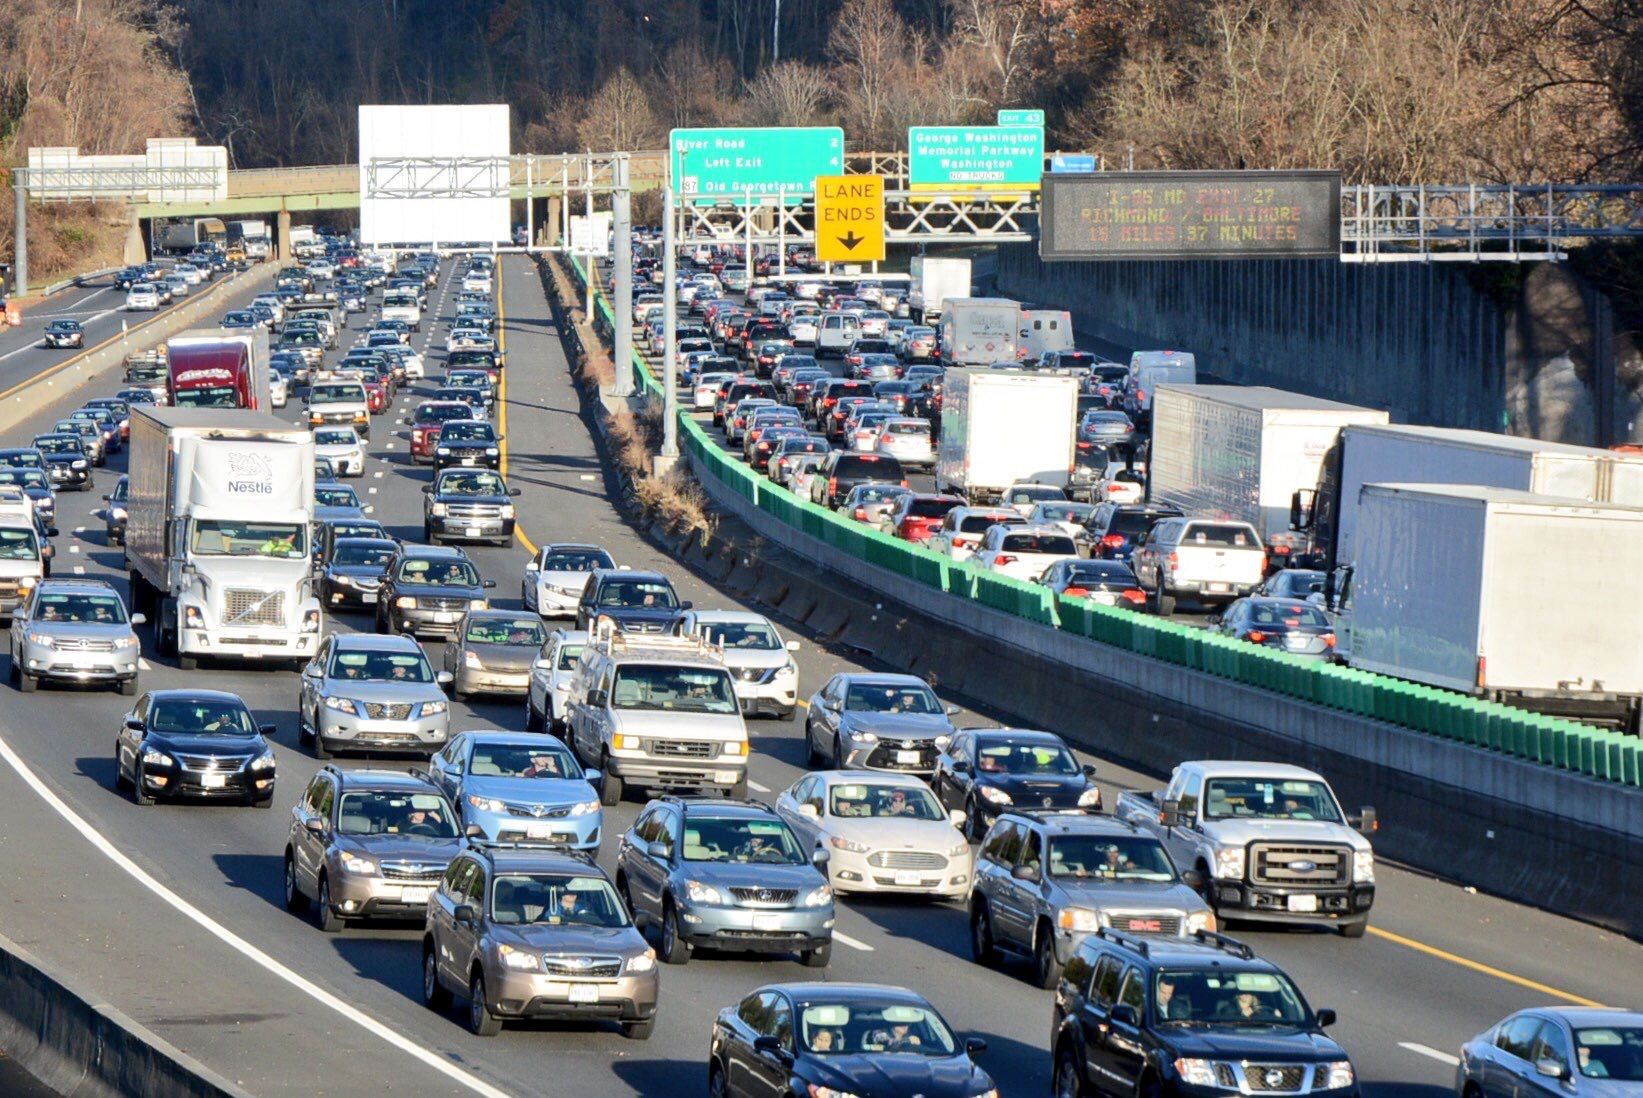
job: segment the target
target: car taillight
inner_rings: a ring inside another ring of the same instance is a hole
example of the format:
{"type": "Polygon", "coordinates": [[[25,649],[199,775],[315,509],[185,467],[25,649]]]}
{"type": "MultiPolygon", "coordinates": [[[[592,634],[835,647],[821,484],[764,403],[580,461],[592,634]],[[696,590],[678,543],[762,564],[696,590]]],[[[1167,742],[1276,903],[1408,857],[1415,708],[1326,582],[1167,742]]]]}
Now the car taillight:
{"type": "Polygon", "coordinates": [[[1146,596],[1145,592],[1138,588],[1131,588],[1125,590],[1120,593],[1121,598],[1135,605],[1144,605],[1146,601],[1146,596]]]}
{"type": "Polygon", "coordinates": [[[1333,632],[1322,634],[1322,639],[1326,646],[1330,648],[1334,648],[1336,644],[1336,636],[1333,632]]]}
{"type": "Polygon", "coordinates": [[[1107,494],[1115,494],[1119,493],[1123,490],[1123,486],[1120,482],[1110,482],[1106,487],[1107,494]]]}
{"type": "Polygon", "coordinates": [[[1078,449],[1083,450],[1088,450],[1092,448],[1093,444],[1086,441],[1080,441],[1076,444],[1078,449]]]}
{"type": "Polygon", "coordinates": [[[836,495],[838,488],[838,482],[836,477],[830,477],[828,481],[828,486],[827,490],[830,495],[836,495]]]}
{"type": "Polygon", "coordinates": [[[1269,638],[1266,633],[1259,631],[1252,631],[1247,634],[1247,640],[1256,644],[1262,644],[1269,638]]]}
{"type": "Polygon", "coordinates": [[[868,516],[865,507],[858,506],[854,512],[854,517],[858,520],[866,520],[868,516]]]}
{"type": "Polygon", "coordinates": [[[1064,589],[1063,594],[1076,597],[1082,597],[1089,594],[1088,588],[1080,586],[1070,586],[1064,589]]]}
{"type": "Polygon", "coordinates": [[[995,558],[995,564],[1001,565],[1014,563],[1018,563],[1018,558],[1013,555],[1000,555],[995,558]]]}
{"type": "Polygon", "coordinates": [[[1172,570],[1179,567],[1178,554],[1173,551],[1168,554],[1167,559],[1168,565],[1172,570]]]}
{"type": "Polygon", "coordinates": [[[1102,537],[1098,543],[1102,548],[1115,549],[1122,548],[1125,542],[1124,536],[1116,534],[1109,534],[1102,537]]]}

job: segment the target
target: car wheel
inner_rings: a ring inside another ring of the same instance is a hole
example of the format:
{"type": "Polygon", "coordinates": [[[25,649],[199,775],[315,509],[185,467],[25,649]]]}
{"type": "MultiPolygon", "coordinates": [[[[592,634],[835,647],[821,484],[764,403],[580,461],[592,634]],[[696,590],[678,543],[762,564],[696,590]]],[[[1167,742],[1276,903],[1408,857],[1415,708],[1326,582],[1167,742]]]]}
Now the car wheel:
{"type": "Polygon", "coordinates": [[[422,996],[425,1007],[440,1013],[449,1007],[451,1000],[451,992],[439,981],[435,951],[431,941],[426,941],[423,946],[422,996]]]}
{"type": "Polygon", "coordinates": [[[527,694],[525,728],[529,732],[543,732],[545,728],[545,723],[527,694]]]}
{"type": "Polygon", "coordinates": [[[833,747],[833,751],[832,766],[837,769],[844,769],[846,756],[843,746],[841,736],[835,732],[833,747]]]}
{"type": "Polygon", "coordinates": [[[1055,955],[1053,940],[1053,932],[1047,923],[1041,923],[1035,936],[1035,984],[1042,989],[1055,989],[1060,981],[1063,967],[1055,955]]]}
{"type": "Polygon", "coordinates": [[[334,911],[328,877],[322,874],[319,879],[317,900],[315,906],[315,917],[317,926],[328,935],[340,932],[345,926],[345,920],[334,911]]]}
{"type": "Polygon", "coordinates": [[[813,949],[801,952],[800,957],[802,964],[809,968],[826,968],[830,962],[831,952],[831,939],[828,942],[813,949]]]}
{"type": "Polygon", "coordinates": [[[746,800],[748,791],[748,780],[745,775],[734,784],[728,792],[728,796],[733,799],[746,800]]]}
{"type": "Polygon", "coordinates": [[[991,927],[990,916],[985,903],[977,905],[972,913],[970,923],[970,933],[972,956],[976,963],[990,967],[997,963],[998,955],[991,927]]]}
{"type": "Polygon", "coordinates": [[[1176,599],[1166,593],[1161,585],[1156,594],[1156,611],[1159,617],[1171,617],[1176,609],[1176,599]]]}
{"type": "Polygon", "coordinates": [[[1062,1049],[1056,1060],[1053,1092],[1056,1098],[1083,1098],[1087,1092],[1081,1077],[1076,1055],[1070,1046],[1062,1049]]]}
{"type": "Polygon", "coordinates": [[[1340,930],[1343,937],[1349,939],[1359,939],[1365,936],[1368,926],[1368,920],[1364,919],[1353,923],[1345,923],[1340,926],[1340,930]]]}
{"type": "Polygon", "coordinates": [[[659,954],[664,963],[672,965],[685,965],[690,959],[690,946],[680,932],[676,906],[669,900],[664,903],[662,935],[659,954]]]}
{"type": "Polygon", "coordinates": [[[179,669],[185,671],[193,671],[198,669],[199,664],[198,659],[194,656],[178,652],[177,660],[179,669]]]}
{"type": "Polygon", "coordinates": [[[654,1030],[655,1018],[639,1021],[622,1023],[623,1034],[626,1039],[640,1041],[649,1040],[654,1030]]]}
{"type": "Polygon", "coordinates": [[[306,914],[310,904],[308,897],[302,892],[298,884],[293,854],[288,850],[284,858],[284,903],[287,910],[299,914],[306,914]]]}
{"type": "Polygon", "coordinates": [[[725,1073],[718,1063],[710,1063],[708,1086],[709,1098],[729,1098],[729,1092],[725,1073]]]}
{"type": "Polygon", "coordinates": [[[316,731],[313,737],[313,741],[314,755],[317,760],[324,761],[328,761],[333,757],[333,753],[329,748],[320,734],[316,731]]]}
{"type": "Polygon", "coordinates": [[[271,792],[265,796],[261,797],[253,796],[250,801],[250,805],[255,808],[261,810],[267,810],[271,808],[273,801],[273,793],[271,792]]]}
{"type": "Polygon", "coordinates": [[[146,789],[142,767],[139,762],[134,770],[132,778],[132,798],[134,803],[139,806],[151,806],[155,804],[155,798],[148,793],[146,789]]]}
{"type": "Polygon", "coordinates": [[[120,753],[117,745],[114,754],[114,760],[116,769],[115,778],[115,788],[117,792],[122,791],[126,788],[128,784],[123,765],[120,759],[120,753]]]}
{"type": "Polygon", "coordinates": [[[812,726],[807,722],[805,731],[806,739],[806,765],[808,769],[819,769],[823,762],[823,758],[815,743],[812,726]]]}
{"type": "Polygon", "coordinates": [[[19,690],[24,693],[34,692],[38,689],[39,678],[18,667],[17,673],[19,690]]]}
{"type": "Polygon", "coordinates": [[[139,679],[135,676],[131,678],[120,681],[117,685],[117,690],[120,695],[127,696],[135,696],[138,692],[139,679]]]}
{"type": "Polygon", "coordinates": [[[985,835],[985,829],[982,825],[983,819],[979,804],[973,796],[967,804],[964,831],[965,837],[971,842],[981,842],[985,835]]]}
{"type": "Polygon", "coordinates": [[[469,990],[469,1010],[468,1027],[473,1034],[485,1037],[495,1036],[501,1029],[501,1021],[490,1012],[485,995],[485,983],[482,973],[476,971],[471,980],[469,990]]]}

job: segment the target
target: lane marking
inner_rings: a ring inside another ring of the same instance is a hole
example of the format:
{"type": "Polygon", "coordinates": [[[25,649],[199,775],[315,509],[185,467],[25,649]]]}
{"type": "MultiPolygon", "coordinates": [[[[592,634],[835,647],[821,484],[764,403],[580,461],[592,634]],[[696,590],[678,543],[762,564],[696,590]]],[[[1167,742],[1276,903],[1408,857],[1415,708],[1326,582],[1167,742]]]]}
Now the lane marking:
{"type": "Polygon", "coordinates": [[[0,738],[0,755],[38,795],[96,849],[150,892],[247,959],[405,1054],[419,1060],[464,1087],[487,1098],[508,1098],[507,1093],[475,1076],[313,983],[221,924],[165,886],[104,837],[102,833],[80,816],[40,779],[4,738],[0,738]]]}
{"type": "Polygon", "coordinates": [[[767,793],[772,792],[770,788],[750,778],[747,781],[749,788],[761,793],[767,793]]]}
{"type": "Polygon", "coordinates": [[[832,936],[834,940],[851,948],[863,952],[876,952],[875,947],[843,933],[835,929],[832,936]]]}
{"type": "Polygon", "coordinates": [[[1438,1061],[1452,1067],[1459,1066],[1460,1060],[1457,1056],[1416,1042],[1398,1042],[1399,1047],[1418,1054],[1438,1061]]]}
{"type": "Polygon", "coordinates": [[[1371,925],[1367,928],[1369,934],[1447,962],[1506,982],[1578,1005],[1600,1009],[1604,1004],[1488,965],[1438,948],[1371,925]]]}

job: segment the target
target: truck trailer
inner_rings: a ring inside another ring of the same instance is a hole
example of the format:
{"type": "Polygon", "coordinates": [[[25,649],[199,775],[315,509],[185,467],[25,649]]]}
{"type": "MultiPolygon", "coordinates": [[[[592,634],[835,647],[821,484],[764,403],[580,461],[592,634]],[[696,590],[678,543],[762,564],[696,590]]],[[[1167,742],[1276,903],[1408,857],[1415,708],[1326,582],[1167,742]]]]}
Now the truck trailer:
{"type": "Polygon", "coordinates": [[[985,366],[1016,363],[1021,314],[1019,304],[1006,298],[959,298],[947,300],[939,325],[941,362],[945,366],[985,366]]]}
{"type": "Polygon", "coordinates": [[[933,326],[940,318],[948,301],[970,297],[972,267],[970,258],[957,257],[912,256],[909,266],[910,278],[907,303],[910,317],[918,324],[933,326]]]}
{"type": "Polygon", "coordinates": [[[1076,419],[1079,381],[1073,377],[1017,371],[957,368],[946,371],[940,440],[937,447],[936,478],[938,491],[959,493],[974,503],[996,501],[1011,484],[1031,482],[1067,487],[1075,461],[1076,419]]]}
{"type": "Polygon", "coordinates": [[[154,623],[157,648],[189,670],[208,657],[300,663],[314,656],[321,638],[322,614],[312,588],[310,541],[313,516],[315,450],[311,432],[262,412],[217,408],[172,408],[137,405],[132,409],[125,553],[135,608],[154,623]]]}

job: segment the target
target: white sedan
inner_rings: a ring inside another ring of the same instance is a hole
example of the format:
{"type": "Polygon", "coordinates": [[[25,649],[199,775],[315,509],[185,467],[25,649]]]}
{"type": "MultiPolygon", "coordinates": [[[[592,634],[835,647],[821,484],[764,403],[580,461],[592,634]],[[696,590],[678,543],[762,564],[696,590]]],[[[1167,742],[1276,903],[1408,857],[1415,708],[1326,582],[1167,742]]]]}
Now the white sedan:
{"type": "Polygon", "coordinates": [[[579,663],[579,657],[589,638],[587,631],[558,630],[553,632],[533,662],[526,702],[526,731],[559,731],[564,727],[569,689],[579,663]]]}
{"type": "Polygon", "coordinates": [[[328,459],[336,475],[340,477],[358,477],[363,475],[365,464],[365,449],[361,440],[352,427],[318,427],[314,432],[316,458],[328,459]]]}
{"type": "Polygon", "coordinates": [[[840,770],[808,773],[778,797],[775,808],[807,850],[822,849],[828,853],[827,873],[834,891],[916,894],[959,901],[968,895],[973,873],[973,854],[960,829],[965,813],[945,810],[926,784],[915,776],[871,771],[840,770]]]}
{"type": "Polygon", "coordinates": [[[521,598],[525,608],[545,617],[574,617],[589,575],[595,569],[607,569],[617,567],[607,551],[597,545],[577,543],[555,543],[544,546],[527,564],[521,587],[521,598]]]}
{"type": "Polygon", "coordinates": [[[981,569],[1028,582],[1036,581],[1047,569],[1059,561],[1080,559],[1075,539],[1057,527],[1021,525],[1017,526],[995,526],[987,530],[973,557],[975,565],[981,569]]]}

